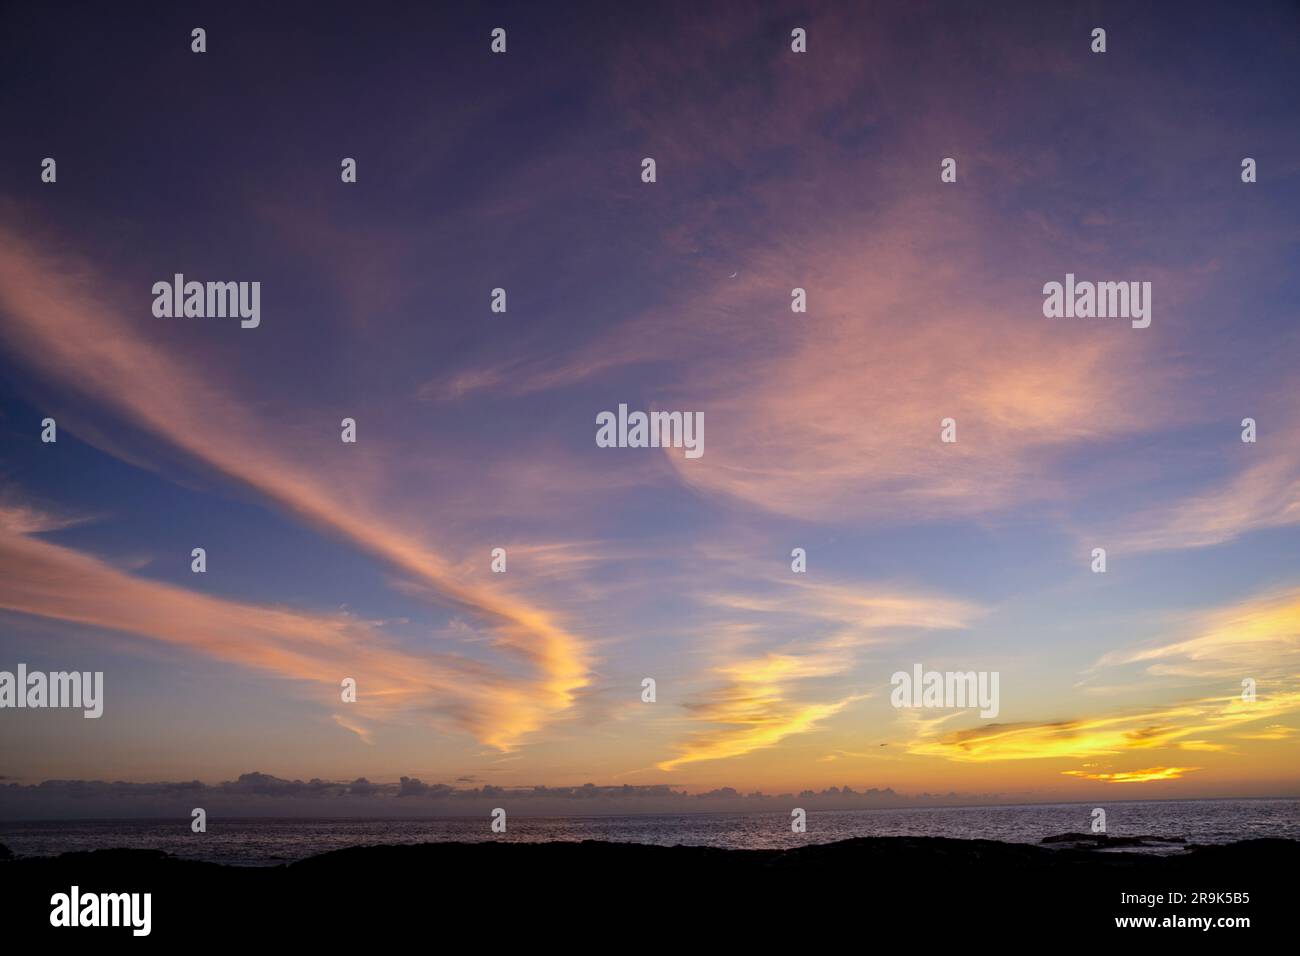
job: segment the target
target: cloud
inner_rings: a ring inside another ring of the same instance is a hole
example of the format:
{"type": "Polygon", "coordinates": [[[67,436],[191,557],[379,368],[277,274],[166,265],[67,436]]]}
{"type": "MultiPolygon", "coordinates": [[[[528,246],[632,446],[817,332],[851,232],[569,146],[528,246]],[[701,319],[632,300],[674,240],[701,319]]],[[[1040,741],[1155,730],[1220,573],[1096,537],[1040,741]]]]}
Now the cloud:
{"type": "MultiPolygon", "coordinates": [[[[142,336],[139,324],[130,322],[104,299],[100,278],[85,262],[44,252],[6,225],[0,224],[0,318],[11,347],[44,375],[125,417],[129,422],[216,471],[251,488],[297,516],[348,541],[422,583],[443,603],[480,621],[499,650],[534,667],[537,678],[499,686],[498,721],[479,727],[483,741],[506,751],[572,705],[576,695],[588,682],[589,663],[583,643],[540,608],[510,596],[503,587],[487,589],[468,584],[450,561],[358,493],[340,494],[340,487],[365,488],[365,482],[347,483],[322,479],[307,449],[296,457],[285,450],[285,436],[273,434],[255,411],[201,369],[142,336]]],[[[227,636],[211,634],[212,645],[220,649],[227,636]]]]}
{"type": "Polygon", "coordinates": [[[1124,527],[1115,528],[1110,536],[1115,548],[1134,552],[1201,548],[1223,544],[1259,530],[1300,525],[1300,431],[1292,427],[1253,444],[1234,443],[1233,464],[1241,469],[1211,488],[1181,497],[1171,503],[1157,504],[1144,513],[1127,518],[1124,527]]]}
{"type": "MultiPolygon", "coordinates": [[[[1237,201],[1201,188],[1223,138],[1259,136],[1248,117],[1224,115],[1222,127],[1179,131],[1206,100],[1229,103],[1253,83],[1224,70],[1219,87],[1196,90],[1147,64],[1129,63],[1106,77],[1085,79],[1098,111],[1144,145],[1098,162],[1087,147],[1094,127],[1057,128],[1059,84],[1083,81],[1082,62],[1034,39],[1048,21],[1020,15],[976,51],[941,30],[915,32],[901,8],[876,11],[877,26],[863,35],[855,17],[829,7],[806,14],[811,37],[854,34],[853,56],[841,45],[820,46],[811,71],[772,40],[769,23],[693,10],[665,12],[663,24],[693,40],[611,47],[610,114],[620,117],[623,140],[646,144],[671,176],[644,213],[654,226],[639,262],[662,283],[662,297],[599,334],[559,335],[436,377],[421,393],[431,401],[518,398],[567,389],[639,388],[659,407],[704,410],[709,425],[707,454],[695,462],[666,454],[665,461],[690,488],[771,513],[840,524],[973,517],[1077,505],[1106,485],[1128,485],[1111,498],[1122,512],[1104,538],[1122,551],[1205,546],[1300,519],[1300,433],[1275,423],[1257,445],[1234,448],[1231,475],[1217,488],[1165,505],[1173,483],[1185,481],[1186,445],[1162,444],[1159,464],[1127,452],[1173,436],[1188,423],[1222,423],[1224,403],[1243,377],[1267,382],[1275,369],[1253,359],[1232,366],[1214,342],[1211,293],[1237,292],[1224,277],[1249,286],[1263,256],[1280,261],[1296,239],[1293,222],[1260,210],[1244,221],[1237,201]],[[1067,272],[1152,279],[1159,310],[1152,329],[1044,320],[1039,289],[1067,272]],[[938,156],[960,154],[961,185],[937,186],[938,156]],[[939,420],[950,415],[959,423],[956,445],[938,443],[939,420]],[[1076,187],[1093,175],[1124,185],[1106,195],[1076,187]],[[809,313],[791,314],[788,296],[795,285],[809,291],[809,313]],[[1173,165],[1166,154],[1172,136],[1195,161],[1173,165]],[[1134,476],[1154,478],[1151,503],[1134,495],[1134,476]]],[[[1273,423],[1290,421],[1294,398],[1278,402],[1273,423]]],[[[630,190],[616,194],[623,207],[643,209],[630,190]]]]}
{"type": "Polygon", "coordinates": [[[987,239],[962,213],[930,200],[902,200],[866,225],[823,218],[818,232],[781,241],[748,239],[743,254],[755,279],[697,282],[671,307],[651,310],[569,353],[457,373],[454,381],[426,386],[426,395],[468,394],[477,381],[498,394],[519,396],[601,380],[619,370],[658,363],[668,370],[650,391],[654,407],[702,410],[709,425],[706,454],[697,461],[665,456],[680,480],[692,487],[784,515],[824,521],[970,516],[1061,495],[1066,487],[1065,456],[1079,447],[1145,432],[1158,413],[1176,419],[1176,408],[1153,409],[1152,383],[1166,377],[1157,353],[1108,329],[1070,327],[1042,320],[1035,286],[987,278],[974,253],[987,239]],[[808,287],[811,304],[807,316],[789,313],[790,288],[808,287]],[[948,416],[958,421],[957,443],[940,443],[940,421],[948,416]]]}
{"type": "Polygon", "coordinates": [[[1137,770],[1108,773],[1079,771],[1062,771],[1064,775],[1074,776],[1089,780],[1117,783],[1138,783],[1156,781],[1181,779],[1183,775],[1202,769],[1194,767],[1154,767],[1137,770]]]}
{"type": "Polygon", "coordinates": [[[1278,724],[1269,726],[1255,732],[1239,734],[1238,738],[1251,740],[1274,741],[1286,740],[1300,732],[1289,726],[1278,724]]]}
{"type": "MultiPolygon", "coordinates": [[[[47,780],[36,784],[0,783],[0,816],[22,819],[42,811],[42,819],[173,817],[187,822],[192,807],[203,806],[212,818],[309,816],[360,817],[484,816],[497,805],[527,815],[577,815],[683,812],[704,810],[765,811],[788,809],[793,794],[744,793],[728,786],[695,793],[663,784],[636,785],[516,786],[457,787],[441,783],[426,783],[417,777],[402,776],[395,782],[373,782],[363,777],[350,781],[285,778],[254,771],[229,781],[133,782],[94,780],[47,780]]],[[[802,791],[798,798],[807,809],[842,809],[893,806],[956,805],[996,800],[999,794],[901,794],[890,788],[833,787],[802,791]]]]}
{"type": "Polygon", "coordinates": [[[76,526],[89,519],[60,516],[53,513],[15,500],[12,492],[7,492],[0,496],[0,532],[21,535],[41,534],[76,526]]]}
{"type": "Polygon", "coordinates": [[[807,733],[868,694],[838,691],[827,680],[844,677],[856,665],[861,648],[888,639],[891,632],[902,629],[954,629],[963,627],[980,612],[976,606],[962,601],[901,591],[874,590],[830,582],[809,583],[800,576],[770,579],[760,595],[743,590],[711,594],[705,600],[730,613],[747,612],[775,619],[748,629],[745,621],[730,621],[745,642],[761,638],[763,628],[792,630],[805,636],[760,653],[741,654],[737,648],[727,647],[727,659],[715,665],[712,675],[718,682],[703,699],[685,705],[692,724],[704,725],[676,744],[677,755],[656,764],[660,770],[671,771],[692,763],[733,758],[774,746],[790,736],[807,733]],[[814,626],[830,627],[829,633],[813,639],[807,636],[814,626]]]}
{"type": "Polygon", "coordinates": [[[870,636],[879,639],[889,631],[901,629],[958,629],[966,627],[985,612],[984,608],[972,602],[927,592],[814,579],[810,575],[790,575],[766,578],[760,586],[744,590],[721,590],[704,594],[703,601],[731,611],[770,615],[781,614],[833,623],[865,639],[870,636]]]}
{"type": "Polygon", "coordinates": [[[1011,724],[985,724],[944,732],[939,721],[923,722],[916,737],[904,745],[907,753],[964,762],[988,762],[1092,757],[1162,749],[1187,750],[1225,749],[1206,742],[1205,737],[1230,736],[1256,721],[1273,719],[1300,711],[1300,691],[1286,690],[1247,703],[1237,695],[1201,698],[1131,712],[1048,722],[1023,722],[1011,724]]]}
{"type": "Polygon", "coordinates": [[[1231,752],[1233,740],[1281,740],[1294,731],[1285,725],[1271,724],[1260,730],[1248,730],[1250,724],[1300,713],[1300,591],[1284,589],[1253,596],[1233,605],[1196,613],[1178,623],[1193,632],[1194,637],[1106,653],[1090,670],[1137,664],[1159,682],[1146,690],[1176,688],[1188,682],[1233,687],[1231,694],[1215,693],[1149,707],[1056,721],[985,724],[954,730],[944,729],[944,718],[916,720],[917,735],[905,746],[908,753],[968,762],[1087,757],[1164,749],[1188,752],[1231,752]],[[1256,678],[1256,700],[1244,700],[1236,685],[1241,677],[1256,678]]]}
{"type": "MultiPolygon", "coordinates": [[[[1195,298],[1203,279],[1185,265],[1156,262],[1124,241],[1079,243],[1077,221],[1097,214],[1094,203],[1060,195],[1049,216],[994,199],[1059,171],[1071,147],[1025,135],[1024,126],[1057,108],[1044,89],[993,116],[971,74],[1056,81],[1078,70],[1032,41],[1033,24],[1018,22],[977,55],[937,35],[891,43],[889,30],[908,30],[897,11],[880,11],[881,29],[855,39],[856,56],[823,49],[811,74],[779,48],[756,65],[753,52],[771,41],[766,24],[702,13],[668,14],[694,41],[619,49],[609,93],[632,141],[650,143],[672,186],[655,194],[657,241],[644,252],[645,269],[666,275],[664,297],[598,335],[552,342],[439,376],[421,391],[431,401],[462,401],[488,391],[496,400],[574,388],[640,387],[654,406],[704,411],[708,449],[698,461],[667,454],[665,462],[689,488],[772,514],[836,523],[966,518],[1070,499],[1076,455],[1181,423],[1189,417],[1162,325],[1137,336],[1126,326],[1048,321],[1041,315],[1041,282],[1064,275],[1063,261],[1125,275],[1137,266],[1155,282],[1168,315],[1195,298]],[[939,150],[960,142],[964,174],[978,178],[978,196],[937,185],[939,150]],[[808,291],[808,313],[789,311],[793,287],[808,291]],[[958,442],[939,442],[940,420],[957,420],[958,442]],[[935,163],[923,186],[917,156],[935,163]],[[735,117],[764,115],[759,128],[735,117]],[[917,55],[930,64],[918,82],[917,55]]],[[[834,36],[854,19],[831,9],[809,14],[811,35],[834,36]]],[[[1105,103],[1123,115],[1134,108],[1119,84],[1105,87],[1105,103]]],[[[1169,171],[1143,163],[1124,174],[1163,179],[1169,171]]],[[[1125,234],[1149,235],[1150,226],[1125,221],[1125,234]]]]}
{"type": "Polygon", "coordinates": [[[360,722],[342,714],[336,713],[331,716],[335,723],[358,736],[367,745],[373,745],[373,730],[360,722]]]}
{"type": "Polygon", "coordinates": [[[1289,588],[1262,593],[1227,607],[1217,608],[1194,615],[1183,626],[1195,633],[1193,637],[1132,649],[1109,652],[1097,661],[1096,668],[1140,664],[1148,673],[1163,677],[1204,678],[1251,677],[1263,682],[1266,675],[1293,687],[1300,678],[1300,589],[1289,588]]]}
{"type": "MultiPolygon", "coordinates": [[[[10,530],[25,525],[26,518],[10,519],[8,511],[0,510],[0,608],[147,637],[228,663],[315,685],[314,695],[336,707],[342,677],[356,677],[360,693],[348,716],[335,715],[336,722],[368,739],[366,720],[408,719],[419,714],[436,715],[483,740],[507,743],[537,716],[538,700],[530,701],[530,685],[474,661],[447,654],[409,654],[393,646],[370,625],[345,614],[324,615],[221,599],[167,584],[141,579],[83,553],[10,530]]],[[[543,689],[531,692],[540,702],[548,699],[543,689]]]]}

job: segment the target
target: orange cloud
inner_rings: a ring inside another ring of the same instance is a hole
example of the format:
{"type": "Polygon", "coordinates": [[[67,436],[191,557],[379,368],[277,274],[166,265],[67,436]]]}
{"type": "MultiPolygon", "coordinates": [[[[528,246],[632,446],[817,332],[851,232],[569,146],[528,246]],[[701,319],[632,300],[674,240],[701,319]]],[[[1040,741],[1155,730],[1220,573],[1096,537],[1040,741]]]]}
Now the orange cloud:
{"type": "Polygon", "coordinates": [[[43,374],[87,396],[211,468],[250,487],[304,519],[342,537],[428,586],[441,602],[483,622],[497,647],[535,667],[538,680],[500,689],[502,701],[516,705],[520,712],[490,732],[485,741],[509,750],[522,736],[572,705],[576,695],[589,681],[589,665],[584,644],[541,609],[509,595],[503,587],[488,589],[468,585],[449,561],[361,496],[342,493],[348,482],[320,479],[308,458],[289,455],[282,435],[271,434],[259,421],[259,416],[205,374],[141,335],[138,323],[129,322],[102,299],[100,278],[82,262],[55,258],[40,251],[10,229],[0,226],[0,320],[12,348],[43,374]]]}
{"type": "Polygon", "coordinates": [[[1237,736],[1241,739],[1269,741],[1287,740],[1299,732],[1294,727],[1280,725],[1271,725],[1256,732],[1240,734],[1237,736]]]}
{"type": "MultiPolygon", "coordinates": [[[[686,705],[691,721],[709,726],[692,733],[677,744],[677,755],[656,765],[662,770],[673,770],[690,763],[739,757],[777,744],[788,737],[809,732],[866,694],[835,692],[817,684],[809,691],[808,684],[846,674],[855,665],[859,649],[885,637],[885,631],[896,628],[961,628],[980,611],[975,606],[961,601],[912,593],[859,589],[838,583],[809,583],[800,576],[767,581],[769,590],[761,596],[746,591],[708,595],[705,600],[728,611],[794,616],[797,630],[805,630],[815,623],[832,624],[829,636],[719,663],[712,672],[722,682],[710,691],[704,701],[686,705]],[[784,596],[772,592],[785,584],[784,596]]],[[[758,637],[761,628],[730,622],[746,639],[758,637]]]]}
{"type": "Polygon", "coordinates": [[[1037,286],[990,280],[974,254],[988,240],[978,222],[937,200],[908,200],[874,217],[869,225],[830,215],[819,222],[819,232],[744,248],[745,274],[736,280],[700,281],[669,308],[644,314],[570,354],[513,360],[426,385],[425,397],[447,400],[489,386],[498,394],[523,395],[601,378],[626,367],[660,362],[674,368],[673,384],[651,396],[656,407],[702,410],[709,425],[703,458],[665,457],[680,479],[693,487],[784,515],[817,520],[924,518],[977,514],[1062,494],[1069,478],[1057,460],[1083,443],[1114,439],[1180,420],[1177,406],[1152,408],[1160,393],[1151,384],[1171,375],[1153,340],[1118,334],[1122,329],[1067,325],[1042,318],[1037,286]],[[790,289],[797,285],[809,291],[809,313],[790,313],[790,289]],[[957,443],[940,443],[940,421],[949,416],[957,421],[957,443]]]}
{"type": "Polygon", "coordinates": [[[1286,690],[1247,703],[1238,696],[1205,698],[1137,712],[1043,723],[990,724],[940,733],[938,720],[923,724],[917,737],[905,745],[907,753],[968,762],[981,762],[1057,758],[1082,758],[1156,749],[1217,750],[1227,748],[1204,738],[1232,734],[1246,724],[1300,711],[1300,691],[1286,690]]]}
{"type": "MultiPolygon", "coordinates": [[[[946,216],[941,228],[930,204],[902,204],[874,228],[830,232],[815,248],[800,250],[800,263],[817,262],[815,274],[803,277],[811,302],[807,316],[788,313],[789,290],[767,281],[741,293],[715,291],[706,308],[745,316],[747,331],[724,323],[718,334],[737,335],[749,347],[741,352],[698,347],[687,378],[664,404],[702,409],[711,424],[706,455],[695,461],[668,459],[684,482],[779,513],[813,519],[928,517],[977,514],[1056,495],[1065,484],[1054,458],[1079,444],[1144,431],[1138,364],[1147,353],[1143,343],[1051,323],[1037,314],[1038,299],[980,279],[955,256],[939,267],[927,249],[943,235],[946,249],[980,245],[972,225],[946,216]],[[943,418],[956,420],[957,442],[939,442],[943,418]]],[[[758,257],[758,274],[789,273],[783,248],[758,257]]]]}
{"type": "Polygon", "coordinates": [[[330,707],[339,706],[341,679],[351,677],[358,681],[359,699],[334,720],[367,739],[371,731],[366,722],[404,718],[422,712],[438,715],[482,740],[503,747],[540,724],[547,713],[548,695],[539,687],[530,696],[520,690],[528,684],[473,661],[445,654],[413,655],[395,648],[369,625],[346,615],[322,615],[220,599],[159,582],[139,579],[90,556],[14,531],[7,511],[0,511],[0,608],[141,636],[275,676],[318,685],[314,693],[330,707]]]}
{"type": "Polygon", "coordinates": [[[801,703],[787,699],[789,681],[825,672],[816,664],[793,657],[770,655],[759,659],[741,662],[723,670],[731,680],[706,702],[687,706],[693,717],[707,723],[721,725],[718,729],[698,732],[679,745],[679,754],[658,764],[658,769],[670,771],[690,763],[736,757],[775,745],[787,737],[812,730],[823,720],[839,712],[863,695],[851,695],[834,701],[819,703],[801,703]]]}
{"type": "Polygon", "coordinates": [[[1196,616],[1189,625],[1198,633],[1194,637],[1143,648],[1108,653],[1097,662],[1098,667],[1142,663],[1151,674],[1197,678],[1232,676],[1254,677],[1261,682],[1267,674],[1293,685],[1300,670],[1300,590],[1290,589],[1257,595],[1228,607],[1214,609],[1196,616]]]}
{"type": "Polygon", "coordinates": [[[1202,769],[1194,767],[1154,767],[1144,769],[1111,773],[1091,773],[1083,771],[1062,771],[1063,774],[1090,780],[1118,783],[1137,783],[1161,780],[1172,780],[1179,779],[1185,774],[1202,769]]]}
{"type": "MultiPolygon", "coordinates": [[[[1300,591],[1284,590],[1256,596],[1229,607],[1217,608],[1195,616],[1190,622],[1194,637],[1137,649],[1112,652],[1101,657],[1095,668],[1141,663],[1155,678],[1182,678],[1234,688],[1230,693],[1198,697],[1143,709],[1056,721],[985,724],[954,730],[946,730],[946,718],[916,719],[917,734],[905,747],[907,753],[964,762],[985,762],[1078,758],[1162,750],[1215,753],[1232,751],[1237,740],[1282,740],[1295,731],[1287,725],[1275,723],[1251,732],[1248,725],[1300,713],[1300,682],[1296,679],[1300,650],[1300,591]],[[1255,700],[1244,699],[1236,684],[1242,675],[1257,677],[1255,700]]],[[[1124,782],[1140,778],[1103,775],[1088,778],[1124,782]]]]}

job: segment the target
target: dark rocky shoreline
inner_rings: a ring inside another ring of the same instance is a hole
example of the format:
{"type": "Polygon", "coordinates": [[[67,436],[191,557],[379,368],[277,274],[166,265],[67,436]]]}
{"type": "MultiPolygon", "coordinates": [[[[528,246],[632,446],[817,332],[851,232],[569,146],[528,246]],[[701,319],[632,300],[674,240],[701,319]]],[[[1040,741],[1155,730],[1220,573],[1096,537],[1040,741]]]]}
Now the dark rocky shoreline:
{"type": "Polygon", "coordinates": [[[1125,852],[1126,847],[1161,838],[1100,838],[1090,834],[1065,834],[1036,845],[934,838],[862,838],[785,850],[741,850],[606,843],[447,843],[349,848],[274,867],[233,867],[176,858],[154,850],[104,850],[45,858],[0,858],[5,939],[75,932],[88,940],[133,939],[126,928],[50,928],[51,896],[77,885],[85,892],[151,892],[152,939],[173,942],[258,939],[268,941],[336,940],[356,934],[386,941],[435,925],[447,933],[459,927],[483,943],[573,943],[573,933],[598,933],[602,950],[636,938],[665,944],[792,941],[817,944],[886,928],[922,934],[916,939],[993,940],[1047,932],[1068,936],[1120,936],[1222,945],[1278,937],[1294,930],[1293,880],[1300,869],[1300,841],[1263,839],[1161,854],[1125,852]],[[1115,917],[1249,916],[1250,928],[1116,928],[1115,917]],[[1189,897],[1177,905],[1121,904],[1121,894],[1168,894],[1173,890],[1189,897]],[[1191,902],[1197,893],[1249,893],[1249,902],[1191,902]]]}

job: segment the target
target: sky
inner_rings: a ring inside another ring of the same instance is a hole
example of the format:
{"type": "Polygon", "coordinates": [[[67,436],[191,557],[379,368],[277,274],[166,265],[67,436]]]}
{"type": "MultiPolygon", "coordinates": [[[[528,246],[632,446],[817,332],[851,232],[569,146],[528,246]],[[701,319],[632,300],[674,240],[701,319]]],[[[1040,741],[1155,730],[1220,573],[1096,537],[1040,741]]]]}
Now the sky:
{"type": "Polygon", "coordinates": [[[994,802],[1300,794],[1300,337],[1300,108],[1300,12],[1293,4],[907,4],[474,5],[472,9],[326,4],[289,12],[225,2],[126,18],[110,10],[11,7],[0,60],[0,669],[103,671],[104,716],[55,709],[0,709],[0,814],[46,781],[371,782],[378,787],[644,787],[636,793],[799,792],[836,786],[994,802]],[[703,413],[705,449],[597,447],[596,415],[619,407],[703,413]],[[1082,280],[1150,282],[1151,322],[1043,315],[1045,283],[1082,280]],[[999,710],[894,707],[891,675],[914,668],[999,675],[999,710]],[[153,283],[186,280],[260,283],[260,319],[155,316],[153,283]],[[206,29],[206,53],[191,52],[192,28],[206,29]]]}

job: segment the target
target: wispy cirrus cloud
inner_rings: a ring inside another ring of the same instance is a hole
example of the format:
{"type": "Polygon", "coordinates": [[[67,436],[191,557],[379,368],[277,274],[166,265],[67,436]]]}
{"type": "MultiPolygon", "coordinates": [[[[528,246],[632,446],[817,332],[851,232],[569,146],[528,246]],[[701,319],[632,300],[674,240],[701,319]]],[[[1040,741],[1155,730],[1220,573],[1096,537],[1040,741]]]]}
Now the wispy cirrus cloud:
{"type": "Polygon", "coordinates": [[[684,705],[693,730],[675,744],[675,755],[656,764],[660,770],[671,771],[692,763],[738,757],[774,746],[789,737],[815,731],[824,721],[870,695],[844,686],[867,646],[899,638],[900,632],[930,629],[957,629],[965,626],[982,611],[970,602],[902,590],[873,589],[841,583],[808,583],[800,576],[768,579],[762,592],[735,590],[703,596],[706,602],[730,617],[722,625],[739,639],[726,645],[726,657],[711,669],[712,686],[697,699],[684,705]],[[774,633],[795,631],[802,637],[760,650],[743,647],[770,640],[774,633]]]}
{"type": "Polygon", "coordinates": [[[1288,588],[1258,594],[1230,606],[1217,608],[1191,615],[1181,626],[1194,633],[1192,637],[1110,652],[1099,658],[1095,668],[1140,664],[1151,675],[1195,679],[1234,677],[1279,678],[1292,687],[1300,678],[1300,590],[1288,588]]]}
{"type": "Polygon", "coordinates": [[[1156,750],[1215,752],[1231,751],[1236,740],[1282,740],[1295,731],[1285,723],[1252,728],[1259,721],[1293,718],[1300,710],[1300,593],[1290,589],[1260,594],[1228,607],[1215,608],[1180,620],[1178,626],[1193,631],[1192,637],[1104,654],[1090,671],[1137,664],[1158,684],[1143,688],[1145,693],[1177,691],[1189,682],[1232,687],[1229,693],[1187,698],[1144,709],[1132,708],[1055,721],[986,724],[946,730],[947,717],[914,720],[915,735],[906,745],[907,753],[970,762],[1115,756],[1156,750]],[[1256,680],[1254,699],[1242,695],[1238,683],[1244,676],[1256,680]]]}
{"type": "Polygon", "coordinates": [[[864,695],[849,695],[832,701],[806,702],[794,699],[796,683],[809,678],[830,676],[843,672],[844,661],[817,654],[794,655],[772,653],[719,668],[718,676],[725,682],[704,701],[686,704],[691,719],[714,728],[695,732],[679,744],[677,755],[658,764],[658,769],[670,771],[692,763],[736,757],[778,744],[787,737],[815,729],[820,722],[844,709],[864,695]]]}
{"type": "Polygon", "coordinates": [[[433,718],[491,744],[507,748],[545,721],[550,698],[545,687],[450,653],[412,654],[394,645],[368,623],[346,614],[329,615],[229,600],[134,576],[94,557],[14,530],[0,511],[0,608],[148,638],[224,662],[307,685],[324,707],[338,708],[340,680],[355,677],[361,692],[347,714],[334,714],[337,723],[367,739],[376,722],[433,718]]]}
{"type": "Polygon", "coordinates": [[[1234,442],[1242,464],[1227,477],[1216,481],[1211,487],[1179,497],[1126,520],[1124,528],[1116,528],[1110,536],[1116,547],[1135,552],[1192,549],[1224,544],[1256,531],[1300,525],[1300,431],[1291,428],[1281,434],[1272,434],[1254,444],[1234,442]]]}
{"type": "MultiPolygon", "coordinates": [[[[990,761],[1064,752],[1119,754],[1107,773],[1146,773],[1235,753],[1256,776],[1295,721],[1219,721],[1212,699],[1257,675],[1263,699],[1295,688],[1293,646],[1264,638],[1271,619],[1200,621],[1174,638],[1116,651],[1073,701],[1043,689],[1110,647],[1112,603],[1083,595],[1064,537],[1106,522],[1111,552],[1201,547],[1296,523],[1298,460],[1287,384],[1293,358],[1294,127],[1270,122],[1291,104],[1259,81],[1261,65],[1294,61],[1264,41],[1292,18],[1265,11],[1230,44],[1193,26],[1139,58],[1095,58],[1056,14],[1025,3],[1005,17],[953,6],[936,19],[904,2],[851,11],[833,3],[754,14],[745,4],[656,6],[620,31],[548,17],[528,28],[531,49],[575,41],[588,53],[522,79],[496,69],[479,96],[408,97],[377,113],[344,82],[338,90],[363,182],[343,187],[301,144],[335,140],[328,120],[303,114],[287,133],[280,118],[338,73],[304,47],[294,80],[267,86],[256,69],[238,71],[268,163],[254,176],[203,151],[203,116],[171,111],[181,125],[151,168],[156,190],[122,204],[129,163],[85,180],[74,156],[59,186],[14,183],[25,209],[0,208],[0,329],[6,369],[50,380],[35,406],[69,435],[184,483],[178,518],[198,527],[218,512],[247,543],[248,565],[223,583],[333,607],[339,597],[407,619],[410,596],[454,610],[453,623],[395,645],[361,620],[240,602],[222,610],[159,592],[156,621],[101,594],[70,597],[88,553],[38,551],[64,583],[34,594],[23,560],[55,524],[33,514],[12,516],[13,600],[55,617],[67,613],[297,680],[337,701],[334,671],[374,643],[385,667],[362,677],[364,706],[334,716],[385,761],[381,724],[425,713],[503,749],[536,744],[492,769],[534,767],[550,782],[595,766],[613,776],[720,762],[764,784],[788,758],[814,751],[862,759],[878,744],[912,781],[965,752],[978,767],[942,766],[943,777],[1041,773],[1059,786],[1058,765],[993,768],[990,761]],[[1047,678],[1016,700],[1016,724],[956,737],[965,715],[935,721],[856,703],[883,681],[871,657],[887,645],[966,628],[984,609],[930,592],[843,582],[866,565],[901,581],[986,598],[993,621],[963,643],[1047,678]],[[266,280],[266,323],[251,335],[200,320],[151,321],[148,282],[181,269],[266,280]],[[705,458],[593,448],[593,413],[622,401],[706,413],[705,458]],[[1043,318],[1040,287],[1064,275],[1154,280],[1153,327],[1043,318]],[[223,500],[233,488],[346,544],[294,562],[299,532],[223,500]],[[266,637],[270,652],[181,626],[179,606],[266,637]],[[1260,184],[1240,184],[1227,142],[1262,156],[1260,184]],[[1215,446],[1245,413],[1260,417],[1259,445],[1215,446]],[[810,574],[765,576],[797,542],[810,548],[810,574]],[[660,678],[660,706],[642,707],[635,689],[643,673],[660,678]],[[334,430],[342,414],[361,421],[361,445],[341,446],[334,430]],[[486,290],[509,285],[510,314],[488,315],[486,290]],[[809,28],[810,55],[789,53],[789,21],[809,28]],[[1195,83],[1178,69],[1191,49],[1213,83],[1195,83]],[[936,759],[901,755],[899,723],[936,759]],[[487,553],[508,546],[510,574],[490,574],[487,553]],[[658,158],[659,182],[638,182],[641,156],[658,158]],[[939,182],[939,159],[958,159],[958,183],[939,182]],[[943,417],[957,420],[957,444],[938,442],[943,417]],[[339,646],[315,647],[298,633],[315,627],[339,646]],[[808,291],[808,313],[790,312],[793,287],[808,291]],[[218,201],[175,204],[197,187],[218,201]]],[[[89,455],[86,481],[63,466],[86,449],[30,442],[32,420],[6,419],[16,437],[13,472],[92,513],[139,488],[117,463],[89,455]]],[[[148,134],[150,121],[131,102],[68,98],[67,129],[148,134]]],[[[106,552],[134,556],[171,548],[163,513],[98,535],[106,552]]],[[[16,155],[46,155],[43,97],[16,91],[16,155]]],[[[1186,579],[1127,604],[1139,615],[1165,615],[1202,584],[1186,579]]],[[[389,79],[428,69],[423,50],[385,48],[389,79]]],[[[1112,597],[1133,584],[1120,561],[1091,587],[1112,597]]],[[[362,768],[429,771],[422,737],[412,736],[416,760],[362,768]]],[[[130,575],[103,582],[152,603],[156,594],[130,575]]],[[[482,57],[451,51],[442,66],[451,74],[482,57]]],[[[270,48],[250,36],[251,66],[270,48]]]]}
{"type": "Polygon", "coordinates": [[[1274,719],[1300,711],[1300,691],[1286,690],[1247,703],[1238,695],[1201,698],[1143,710],[1057,721],[979,725],[945,732],[939,720],[918,723],[919,733],[904,745],[908,753],[965,762],[985,762],[1116,756],[1131,752],[1164,749],[1201,751],[1227,748],[1223,743],[1205,739],[1229,736],[1260,720],[1274,719]]]}
{"type": "Polygon", "coordinates": [[[429,587],[441,602],[479,620],[499,650],[536,668],[538,678],[513,688],[497,688],[502,700],[519,706],[518,718],[504,721],[484,739],[506,749],[570,706],[587,681],[589,663],[583,643],[540,607],[511,596],[505,588],[488,589],[468,583],[449,559],[386,514],[381,506],[337,481],[322,480],[310,451],[293,456],[253,409],[209,374],[144,335],[96,290],[104,285],[89,264],[70,256],[50,254],[7,227],[0,230],[0,326],[16,352],[41,374],[111,409],[132,424],[222,475],[247,486],[290,513],[348,541],[429,587]]]}
{"type": "Polygon", "coordinates": [[[1063,771],[1063,774],[1089,780],[1113,783],[1142,783],[1156,781],[1181,779],[1185,775],[1201,769],[1194,767],[1151,767],[1130,771],[1107,772],[1063,771]]]}

